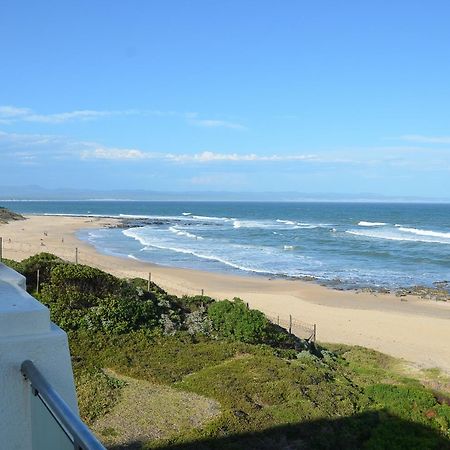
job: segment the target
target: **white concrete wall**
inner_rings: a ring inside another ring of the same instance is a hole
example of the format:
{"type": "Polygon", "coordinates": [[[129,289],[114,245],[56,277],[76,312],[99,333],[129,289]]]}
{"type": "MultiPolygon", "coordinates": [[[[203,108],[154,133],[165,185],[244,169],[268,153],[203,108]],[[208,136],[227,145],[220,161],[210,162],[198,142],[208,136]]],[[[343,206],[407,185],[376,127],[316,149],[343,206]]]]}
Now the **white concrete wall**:
{"type": "Polygon", "coordinates": [[[31,443],[39,441],[37,433],[42,433],[48,437],[59,432],[51,428],[51,424],[35,426],[33,431],[32,423],[36,423],[36,418],[32,422],[31,413],[32,408],[30,384],[23,377],[20,371],[21,363],[27,359],[31,360],[48,381],[54,387],[73,410],[78,413],[77,403],[67,337],[63,331],[51,322],[48,309],[24,291],[24,278],[20,275],[0,263],[0,448],[11,450],[41,450],[31,443]]]}

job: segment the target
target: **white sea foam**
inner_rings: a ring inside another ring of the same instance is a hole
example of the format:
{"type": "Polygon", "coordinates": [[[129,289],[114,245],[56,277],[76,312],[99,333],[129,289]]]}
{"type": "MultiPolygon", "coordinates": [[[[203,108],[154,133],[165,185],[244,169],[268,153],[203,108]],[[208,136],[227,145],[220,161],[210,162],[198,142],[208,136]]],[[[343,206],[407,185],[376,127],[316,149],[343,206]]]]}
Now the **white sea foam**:
{"type": "Polygon", "coordinates": [[[203,237],[195,235],[186,231],[180,230],[175,227],[169,227],[169,231],[179,236],[184,236],[192,239],[196,239],[203,240],[203,237]]]}
{"type": "Polygon", "coordinates": [[[398,230],[403,232],[410,233],[420,236],[426,236],[435,237],[439,238],[450,239],[450,232],[438,232],[430,230],[425,230],[413,228],[403,227],[399,227],[398,230]]]}
{"type": "Polygon", "coordinates": [[[226,222],[231,221],[236,219],[225,217],[206,216],[198,215],[191,215],[191,217],[200,220],[221,221],[222,221],[226,222]]]}
{"type": "Polygon", "coordinates": [[[281,223],[288,225],[296,225],[297,223],[293,221],[289,220],[276,219],[276,222],[281,223]]]}
{"type": "Polygon", "coordinates": [[[203,259],[215,261],[240,270],[257,273],[266,274],[277,274],[277,272],[263,270],[252,268],[232,262],[228,260],[215,255],[207,255],[190,249],[186,249],[182,248],[163,245],[154,243],[148,245],[155,248],[172,251],[178,253],[186,254],[194,256],[203,259]]]}
{"type": "Polygon", "coordinates": [[[399,241],[422,242],[427,243],[431,243],[450,244],[450,233],[440,233],[439,232],[440,236],[426,234],[422,234],[407,232],[403,231],[400,228],[391,230],[383,231],[365,231],[347,230],[346,233],[359,236],[373,238],[390,240],[399,241]]]}
{"type": "Polygon", "coordinates": [[[275,227],[275,223],[268,221],[245,220],[236,220],[236,218],[233,222],[233,228],[256,228],[260,229],[273,228],[275,227]]]}
{"type": "Polygon", "coordinates": [[[292,228],[297,229],[315,229],[321,227],[320,225],[315,225],[309,224],[299,223],[292,228]]]}
{"type": "Polygon", "coordinates": [[[183,212],[182,215],[185,216],[189,216],[193,214],[189,212],[188,212],[183,212]]]}
{"type": "Polygon", "coordinates": [[[373,222],[365,221],[361,221],[357,224],[360,226],[369,227],[374,227],[383,226],[387,225],[387,223],[381,222],[373,222]]]}
{"type": "Polygon", "coordinates": [[[152,215],[141,215],[125,214],[121,214],[117,216],[111,216],[113,217],[117,217],[129,219],[143,219],[164,220],[168,221],[172,220],[179,220],[177,221],[184,220],[190,220],[190,217],[178,216],[174,216],[152,215]]]}
{"type": "Polygon", "coordinates": [[[276,219],[275,221],[271,220],[239,220],[233,219],[233,228],[245,228],[268,229],[279,229],[284,230],[303,229],[310,229],[319,227],[319,225],[315,225],[306,223],[298,222],[287,220],[276,219]]]}
{"type": "Polygon", "coordinates": [[[128,254],[127,257],[134,260],[140,261],[138,258],[131,254],[128,254]]]}
{"type": "Polygon", "coordinates": [[[294,250],[295,248],[295,246],[291,245],[284,245],[283,249],[286,250],[294,250]]]}
{"type": "MultiPolygon", "coordinates": [[[[283,274],[293,276],[300,274],[288,271],[281,273],[277,269],[267,268],[251,267],[244,262],[239,261],[249,261],[254,259],[248,257],[250,251],[255,251],[265,254],[278,251],[276,249],[266,248],[259,246],[254,246],[235,244],[230,246],[239,252],[234,254],[238,261],[231,260],[226,256],[217,254],[214,250],[220,251],[217,247],[215,250],[207,247],[203,244],[198,248],[184,247],[184,244],[179,245],[166,239],[163,234],[161,238],[158,233],[164,233],[164,230],[158,230],[157,234],[150,236],[143,235],[145,229],[140,227],[123,230],[123,234],[140,242],[143,247],[140,251],[150,251],[153,249],[167,250],[172,252],[194,256],[198,258],[218,262],[230,267],[240,270],[257,273],[264,274],[278,275],[283,274]]],[[[298,256],[297,260],[300,258],[305,265],[308,258],[303,256],[298,256]]],[[[229,253],[231,258],[233,253],[229,253]]],[[[254,258],[255,262],[258,259],[254,258]]]]}

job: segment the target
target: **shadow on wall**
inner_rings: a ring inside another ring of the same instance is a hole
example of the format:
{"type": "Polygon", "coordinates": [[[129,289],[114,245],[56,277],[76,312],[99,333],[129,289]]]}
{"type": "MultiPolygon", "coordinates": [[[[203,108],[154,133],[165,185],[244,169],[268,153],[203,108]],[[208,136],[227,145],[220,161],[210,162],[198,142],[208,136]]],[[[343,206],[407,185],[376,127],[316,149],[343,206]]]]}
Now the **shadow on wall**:
{"type": "Polygon", "coordinates": [[[221,437],[209,438],[200,438],[194,441],[178,444],[165,444],[145,446],[145,444],[136,442],[125,445],[109,447],[110,450],[140,450],[149,448],[163,450],[301,450],[311,449],[316,450],[354,450],[358,449],[385,450],[450,450],[450,441],[434,430],[423,425],[403,420],[384,411],[365,413],[345,418],[325,420],[318,420],[270,428],[259,432],[236,434],[221,437]]]}

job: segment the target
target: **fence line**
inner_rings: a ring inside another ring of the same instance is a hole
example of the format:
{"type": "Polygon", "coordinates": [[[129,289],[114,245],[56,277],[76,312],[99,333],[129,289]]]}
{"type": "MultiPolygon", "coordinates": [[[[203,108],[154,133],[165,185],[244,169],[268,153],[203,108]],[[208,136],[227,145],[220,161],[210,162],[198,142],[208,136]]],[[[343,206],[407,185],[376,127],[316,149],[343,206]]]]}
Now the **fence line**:
{"type": "MultiPolygon", "coordinates": [[[[109,272],[111,268],[101,262],[101,258],[95,258],[91,256],[81,248],[65,245],[63,239],[60,245],[48,245],[42,238],[38,244],[33,244],[21,242],[14,242],[10,239],[0,238],[0,260],[7,259],[19,260],[41,252],[49,252],[69,262],[89,265],[100,269],[109,272]]],[[[317,325],[303,322],[290,315],[283,316],[276,312],[266,310],[265,315],[267,319],[285,329],[300,338],[315,342],[317,335],[317,325]]],[[[155,277],[155,273],[148,273],[146,277],[141,274],[141,278],[148,280],[148,287],[151,281],[171,293],[182,296],[185,295],[191,296],[196,295],[209,295],[203,288],[196,288],[183,283],[176,282],[171,279],[168,285],[163,278],[155,277]]],[[[222,300],[225,298],[214,295],[215,299],[222,300]]]]}

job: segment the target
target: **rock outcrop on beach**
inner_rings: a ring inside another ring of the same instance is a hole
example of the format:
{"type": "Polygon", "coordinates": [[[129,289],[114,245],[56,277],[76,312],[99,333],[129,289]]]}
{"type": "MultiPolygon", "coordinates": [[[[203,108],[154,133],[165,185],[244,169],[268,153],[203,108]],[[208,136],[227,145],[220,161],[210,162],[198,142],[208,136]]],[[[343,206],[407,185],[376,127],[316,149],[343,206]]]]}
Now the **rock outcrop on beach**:
{"type": "Polygon", "coordinates": [[[447,282],[435,282],[435,288],[423,286],[415,286],[408,288],[403,288],[396,291],[395,295],[399,297],[403,297],[408,295],[412,295],[424,299],[438,301],[450,301],[450,294],[448,290],[443,287],[447,287],[447,282]]]}
{"type": "Polygon", "coordinates": [[[0,207],[0,224],[3,223],[7,223],[11,221],[21,220],[25,220],[25,217],[8,209],[4,207],[0,207]]]}

